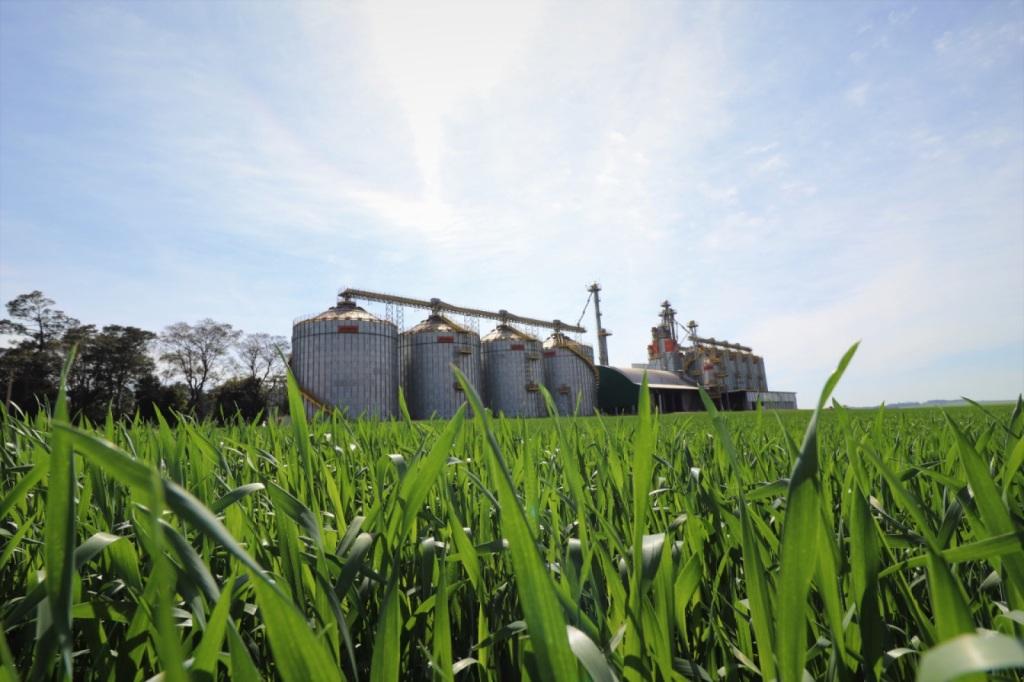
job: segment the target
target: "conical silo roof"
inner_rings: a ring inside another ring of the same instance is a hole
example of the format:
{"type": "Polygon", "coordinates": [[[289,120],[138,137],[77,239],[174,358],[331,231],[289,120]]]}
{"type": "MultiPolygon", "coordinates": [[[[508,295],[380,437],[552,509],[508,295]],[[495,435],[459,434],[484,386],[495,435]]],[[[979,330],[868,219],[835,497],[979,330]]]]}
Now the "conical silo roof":
{"type": "Polygon", "coordinates": [[[505,340],[519,340],[539,342],[536,338],[509,325],[499,325],[482,339],[485,342],[505,340]]]}
{"type": "Polygon", "coordinates": [[[305,321],[332,321],[336,320],[349,321],[357,321],[378,322],[388,324],[392,323],[375,316],[351,301],[341,301],[337,305],[305,321]]]}

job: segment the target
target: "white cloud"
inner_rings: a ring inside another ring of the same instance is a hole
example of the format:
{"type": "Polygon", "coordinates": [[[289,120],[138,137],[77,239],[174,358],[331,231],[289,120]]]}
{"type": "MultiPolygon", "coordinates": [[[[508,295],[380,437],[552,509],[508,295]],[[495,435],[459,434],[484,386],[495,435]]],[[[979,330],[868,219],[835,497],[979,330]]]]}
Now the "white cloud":
{"type": "Polygon", "coordinates": [[[733,253],[741,252],[757,246],[768,234],[768,227],[766,219],[761,216],[749,214],[743,211],[729,213],[721,222],[710,229],[703,238],[702,242],[705,248],[714,251],[727,250],[733,253]]]}
{"type": "Polygon", "coordinates": [[[812,184],[795,181],[781,184],[781,189],[788,194],[803,198],[809,198],[814,196],[818,191],[818,187],[812,184]]]}
{"type": "MultiPolygon", "coordinates": [[[[1018,273],[989,272],[982,283],[977,280],[985,265],[961,260],[942,262],[911,256],[903,262],[871,276],[845,296],[813,309],[773,316],[752,327],[748,341],[765,354],[773,368],[782,375],[797,376],[809,370],[823,378],[849,344],[861,339],[861,349],[844,382],[846,399],[854,404],[863,404],[879,393],[873,385],[890,383],[890,376],[902,371],[918,377],[928,374],[920,372],[941,360],[961,354],[974,355],[989,353],[1011,341],[1024,347],[1024,320],[1018,315],[1005,315],[994,321],[987,312],[989,305],[1006,311],[1021,303],[1021,294],[1012,292],[1021,285],[1018,273]],[[991,297],[979,306],[978,288],[992,292],[991,297]]],[[[947,391],[957,388],[970,396],[975,378],[965,374],[947,377],[947,391]]],[[[1007,397],[1022,384],[1012,375],[1003,379],[1001,388],[1007,397]]],[[[903,385],[904,395],[890,398],[921,397],[918,386],[903,385]]]]}
{"type": "Polygon", "coordinates": [[[845,99],[850,103],[858,107],[862,107],[866,104],[871,85],[870,83],[862,83],[848,88],[844,93],[845,99]]]}
{"type": "Polygon", "coordinates": [[[942,53],[948,50],[953,40],[953,35],[951,31],[946,31],[938,38],[933,42],[933,46],[936,52],[942,53]]]}
{"type": "Polygon", "coordinates": [[[736,202],[738,195],[738,191],[736,186],[719,187],[713,186],[707,182],[701,181],[696,186],[697,191],[703,196],[708,199],[715,202],[727,204],[732,204],[736,202]]]}
{"type": "Polygon", "coordinates": [[[944,67],[950,67],[987,70],[997,65],[1013,64],[1019,66],[1021,49],[1024,44],[1024,20],[1018,19],[1011,21],[992,23],[981,23],[947,31],[933,41],[933,48],[938,57],[944,60],[944,67]]]}
{"type": "Polygon", "coordinates": [[[767,153],[779,148],[780,144],[777,142],[773,142],[765,144],[754,146],[747,148],[744,153],[747,155],[757,155],[767,153]]]}
{"type": "Polygon", "coordinates": [[[909,141],[916,147],[921,158],[927,161],[933,161],[947,154],[947,148],[943,136],[931,132],[925,129],[915,130],[909,137],[909,141]]]}
{"type": "Polygon", "coordinates": [[[782,155],[776,154],[767,159],[756,164],[752,169],[754,173],[759,175],[769,173],[774,173],[788,168],[788,163],[782,155]]]}
{"type": "Polygon", "coordinates": [[[374,2],[365,6],[372,53],[382,79],[391,87],[404,112],[412,132],[417,160],[428,194],[436,196],[440,189],[443,156],[445,147],[444,120],[455,108],[466,104],[470,97],[488,95],[521,60],[540,15],[541,5],[536,2],[525,2],[506,5],[464,2],[439,2],[426,5],[392,2],[374,2]]]}
{"type": "Polygon", "coordinates": [[[890,11],[888,18],[889,24],[896,26],[904,24],[910,20],[916,13],[917,9],[916,7],[912,7],[907,10],[902,11],[894,10],[890,11]]]}

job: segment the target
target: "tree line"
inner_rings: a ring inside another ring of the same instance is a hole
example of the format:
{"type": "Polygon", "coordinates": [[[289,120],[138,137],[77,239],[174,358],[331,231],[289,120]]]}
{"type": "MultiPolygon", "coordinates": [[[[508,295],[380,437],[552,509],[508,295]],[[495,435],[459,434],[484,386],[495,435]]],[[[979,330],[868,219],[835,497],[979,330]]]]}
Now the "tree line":
{"type": "Polygon", "coordinates": [[[290,351],[286,338],[263,333],[245,333],[229,324],[207,318],[192,324],[177,321],[158,333],[132,326],[84,324],[55,307],[55,302],[38,290],[17,296],[6,304],[8,316],[0,322],[0,395],[6,408],[34,413],[52,403],[57,394],[61,370],[73,347],[78,351],[67,379],[68,398],[73,411],[95,422],[105,419],[108,411],[116,418],[155,419],[157,409],[168,420],[179,414],[226,419],[239,415],[249,421],[283,403],[286,362],[281,357],[290,351]]]}

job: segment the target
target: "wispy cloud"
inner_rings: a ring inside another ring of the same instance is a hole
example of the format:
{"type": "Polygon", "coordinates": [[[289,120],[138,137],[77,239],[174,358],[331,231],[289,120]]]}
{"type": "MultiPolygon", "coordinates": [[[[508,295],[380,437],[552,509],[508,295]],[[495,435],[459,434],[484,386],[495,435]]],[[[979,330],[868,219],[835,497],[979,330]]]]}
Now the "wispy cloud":
{"type": "Polygon", "coordinates": [[[788,168],[789,164],[782,155],[777,154],[755,164],[752,169],[755,174],[764,174],[777,172],[788,168]]]}
{"type": "Polygon", "coordinates": [[[753,146],[746,149],[744,153],[748,155],[758,155],[767,153],[776,150],[780,146],[778,142],[773,142],[764,144],[753,146]]]}
{"type": "Polygon", "coordinates": [[[720,187],[713,186],[705,182],[699,182],[696,187],[697,191],[703,196],[712,201],[728,204],[736,203],[738,195],[738,191],[736,186],[720,187]]]}
{"type": "Polygon", "coordinates": [[[904,10],[893,10],[888,13],[888,21],[890,25],[898,26],[906,23],[916,15],[917,11],[917,7],[912,6],[904,10]]]}
{"type": "Polygon", "coordinates": [[[998,64],[1004,64],[1019,57],[1020,48],[1024,43],[1024,20],[1018,11],[1018,19],[1009,21],[984,23],[945,31],[932,42],[934,51],[945,60],[948,66],[969,67],[979,67],[987,70],[998,64]]]}
{"type": "Polygon", "coordinates": [[[792,182],[787,182],[781,185],[782,192],[804,198],[809,198],[814,196],[818,191],[818,187],[812,184],[796,181],[792,182]]]}
{"type": "Polygon", "coordinates": [[[846,101],[858,107],[864,107],[867,102],[869,92],[871,88],[871,83],[861,83],[847,89],[844,93],[846,101]]]}

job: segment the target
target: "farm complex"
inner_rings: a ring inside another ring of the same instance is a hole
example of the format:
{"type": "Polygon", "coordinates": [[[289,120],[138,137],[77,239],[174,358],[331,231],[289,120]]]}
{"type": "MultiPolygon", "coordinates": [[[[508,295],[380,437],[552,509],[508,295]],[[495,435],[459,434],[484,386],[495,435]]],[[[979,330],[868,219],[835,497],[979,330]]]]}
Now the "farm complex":
{"type": "Polygon", "coordinates": [[[349,288],[340,292],[338,304],[324,312],[294,321],[292,366],[309,411],[338,408],[352,416],[363,414],[378,418],[397,417],[400,386],[412,418],[450,418],[465,401],[463,389],[452,377],[451,365],[460,369],[491,411],[513,417],[540,417],[547,413],[540,387],[547,388],[560,415],[621,414],[635,412],[639,389],[645,371],[655,406],[662,412],[703,410],[697,391],[702,386],[721,410],[752,410],[758,403],[767,408],[796,408],[796,394],[768,390],[763,358],[744,345],[700,336],[695,321],[680,326],[670,303],[662,303],[659,324],[652,328],[647,361],[627,368],[608,366],[607,331],[601,325],[599,286],[595,283],[589,289],[595,312],[599,358],[595,361],[593,346],[582,342],[585,327],[515,315],[505,310],[491,311],[457,306],[438,299],[417,299],[349,288]],[[406,308],[429,311],[426,319],[403,331],[406,308]],[[386,304],[386,318],[376,317],[357,304],[361,300],[386,304]],[[481,320],[497,322],[493,330],[481,338],[478,327],[481,320]],[[540,329],[549,335],[542,342],[540,329]]]}

